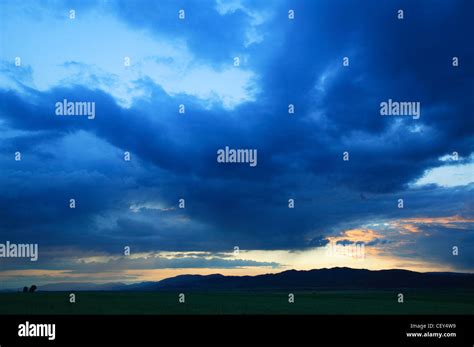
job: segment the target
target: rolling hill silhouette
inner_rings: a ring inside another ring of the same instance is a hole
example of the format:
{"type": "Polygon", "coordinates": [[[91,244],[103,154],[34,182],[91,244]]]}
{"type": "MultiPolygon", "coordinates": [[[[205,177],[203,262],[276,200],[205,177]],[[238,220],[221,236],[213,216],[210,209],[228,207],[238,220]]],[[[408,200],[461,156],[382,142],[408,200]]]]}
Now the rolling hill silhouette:
{"type": "Polygon", "coordinates": [[[178,290],[195,291],[219,291],[252,290],[272,291],[279,290],[322,290],[326,289],[337,290],[356,290],[402,288],[427,288],[438,289],[449,288],[474,289],[474,274],[442,272],[436,273],[423,273],[397,269],[373,271],[364,269],[336,268],[327,269],[320,269],[304,271],[290,270],[279,273],[254,276],[226,276],[218,274],[208,275],[182,275],[155,282],[144,282],[132,284],[114,283],[103,284],[83,283],[62,283],[40,286],[38,290],[49,291],[78,290],[99,291],[174,291],[178,290]]]}

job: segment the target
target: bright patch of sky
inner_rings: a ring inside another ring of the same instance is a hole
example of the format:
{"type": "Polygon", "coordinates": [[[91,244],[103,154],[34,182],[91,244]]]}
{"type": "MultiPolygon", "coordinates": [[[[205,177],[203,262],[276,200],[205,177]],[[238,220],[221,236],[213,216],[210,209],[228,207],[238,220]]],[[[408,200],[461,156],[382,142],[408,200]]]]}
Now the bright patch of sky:
{"type": "MultiPolygon", "coordinates": [[[[455,165],[448,165],[426,170],[422,177],[412,184],[414,186],[421,186],[431,184],[435,184],[442,187],[449,187],[464,186],[474,182],[474,154],[470,154],[472,155],[464,160],[460,159],[460,161],[469,161],[466,163],[455,165]]],[[[440,161],[453,163],[451,156],[447,155],[439,158],[440,161]]]]}
{"type": "Polygon", "coordinates": [[[228,1],[216,0],[216,9],[220,15],[225,15],[240,10],[247,14],[251,18],[250,25],[247,29],[246,34],[245,42],[245,46],[247,47],[253,44],[262,42],[264,38],[264,34],[260,31],[258,27],[266,21],[271,15],[267,14],[265,17],[263,14],[256,11],[253,11],[245,7],[241,2],[237,0],[233,1],[228,1]]]}
{"type": "MultiPolygon", "coordinates": [[[[105,12],[97,11],[84,16],[77,12],[75,20],[69,19],[67,11],[62,17],[39,8],[26,14],[21,11],[12,11],[6,16],[2,16],[2,39],[0,55],[3,65],[22,74],[26,71],[32,75],[30,79],[20,78],[27,86],[40,90],[46,90],[53,87],[80,84],[93,89],[98,88],[112,95],[121,106],[129,107],[135,98],[145,97],[150,93],[146,83],[137,83],[141,80],[147,79],[161,86],[168,94],[173,95],[182,93],[196,97],[207,107],[217,102],[227,109],[231,109],[241,103],[254,100],[258,89],[256,85],[256,75],[243,67],[234,67],[232,59],[227,66],[211,66],[197,61],[184,42],[168,37],[155,38],[142,31],[131,28],[105,12]],[[21,57],[22,67],[14,67],[15,57],[21,57]],[[124,65],[125,57],[130,57],[130,67],[124,65]],[[15,36],[15,40],[9,38],[15,36]]],[[[1,73],[0,88],[13,89],[12,80],[16,74],[1,73]]]]}

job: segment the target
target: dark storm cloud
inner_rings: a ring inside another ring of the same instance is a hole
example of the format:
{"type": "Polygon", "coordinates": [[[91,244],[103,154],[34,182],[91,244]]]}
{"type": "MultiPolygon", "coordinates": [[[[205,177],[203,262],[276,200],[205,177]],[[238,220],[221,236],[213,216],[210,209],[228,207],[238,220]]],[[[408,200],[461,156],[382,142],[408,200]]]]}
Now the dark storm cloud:
{"type": "MultiPolygon", "coordinates": [[[[472,3],[459,1],[449,5],[430,2],[390,2],[322,1],[278,2],[274,6],[245,4],[246,8],[220,15],[215,8],[203,6],[198,2],[128,2],[113,3],[115,13],[134,28],[145,28],[158,38],[183,38],[198,59],[219,67],[232,62],[233,55],[244,53],[249,55],[247,66],[257,74],[261,89],[255,101],[243,103],[230,110],[216,104],[209,110],[197,98],[182,94],[170,96],[150,79],[137,81],[151,92],[149,97],[134,101],[130,108],[121,107],[107,92],[76,85],[39,91],[25,87],[0,91],[1,119],[6,129],[26,132],[1,142],[6,152],[0,158],[3,171],[0,184],[4,192],[0,200],[1,238],[38,239],[45,245],[75,245],[81,248],[120,252],[127,243],[140,250],[204,250],[227,251],[236,245],[244,249],[297,249],[327,245],[325,237],[343,228],[356,227],[372,219],[401,218],[420,215],[472,215],[472,206],[467,206],[472,189],[408,188],[407,184],[422,175],[425,170],[442,164],[437,158],[455,150],[467,157],[473,150],[472,45],[467,44],[472,3]],[[103,146],[104,152],[117,160],[64,164],[61,158],[69,152],[56,144],[63,138],[76,135],[82,131],[92,135],[78,137],[75,142],[87,156],[93,146],[103,146]],[[422,114],[420,120],[384,118],[379,113],[379,102],[389,99],[421,102],[422,114]],[[216,150],[225,146],[258,149],[258,167],[224,165],[216,163],[216,150]],[[96,102],[96,119],[58,117],[54,115],[54,104],[64,99],[96,102]],[[256,11],[269,18],[257,28],[265,34],[263,41],[246,47],[244,38],[253,21],[248,11],[256,11]],[[158,201],[168,208],[176,208],[179,198],[186,198],[186,209],[167,212],[153,209],[130,212],[130,204],[158,201]],[[169,13],[177,14],[182,5],[186,10],[186,24],[179,23],[169,13]],[[22,149],[25,160],[21,163],[12,162],[11,155],[18,147],[22,149]],[[79,200],[78,209],[71,214],[66,201],[73,195],[79,200]],[[124,166],[123,151],[131,151],[134,166],[124,166]],[[288,7],[296,10],[296,20],[290,23],[286,16],[288,7]],[[399,197],[405,198],[407,209],[400,211],[395,204],[399,197]],[[406,19],[398,22],[395,10],[404,7],[406,19]],[[451,57],[460,56],[461,65],[455,70],[451,65],[451,57]],[[177,106],[186,103],[187,114],[180,119],[177,106]],[[290,117],[286,111],[289,103],[295,104],[296,114],[290,117]],[[341,67],[343,56],[350,56],[350,68],[341,67]],[[342,161],[343,151],[350,151],[350,162],[342,161]],[[288,209],[288,198],[295,198],[295,209],[288,209]]],[[[443,237],[433,237],[429,247],[442,247],[443,237]]],[[[472,259],[464,257],[455,260],[472,267],[472,259]]]]}

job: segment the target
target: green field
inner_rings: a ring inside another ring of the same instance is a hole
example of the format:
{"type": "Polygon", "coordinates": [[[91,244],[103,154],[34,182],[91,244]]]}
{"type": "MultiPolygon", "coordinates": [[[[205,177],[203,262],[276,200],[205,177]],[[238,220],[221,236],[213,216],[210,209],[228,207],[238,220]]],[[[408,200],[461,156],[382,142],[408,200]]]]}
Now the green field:
{"type": "Polygon", "coordinates": [[[295,300],[293,304],[288,303],[288,293],[248,293],[244,292],[228,293],[186,293],[186,303],[178,303],[178,293],[146,292],[76,292],[76,304],[69,303],[69,292],[7,293],[0,293],[0,314],[474,314],[474,293],[463,291],[418,291],[399,291],[343,291],[295,292],[295,300]],[[397,292],[404,292],[404,304],[397,303],[397,292]]]}

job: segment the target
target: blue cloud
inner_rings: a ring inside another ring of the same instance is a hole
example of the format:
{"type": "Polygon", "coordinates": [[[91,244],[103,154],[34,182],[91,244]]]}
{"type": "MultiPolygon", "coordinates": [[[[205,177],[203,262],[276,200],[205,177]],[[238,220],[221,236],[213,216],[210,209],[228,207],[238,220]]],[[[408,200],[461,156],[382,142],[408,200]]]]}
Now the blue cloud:
{"type": "MultiPolygon", "coordinates": [[[[222,8],[219,2],[204,6],[201,2],[114,1],[104,5],[73,3],[56,7],[46,2],[41,11],[44,22],[67,26],[66,9],[77,6],[78,20],[91,21],[88,17],[107,6],[107,21],[90,30],[111,26],[127,34],[124,47],[140,32],[145,43],[133,46],[140,54],[140,74],[122,70],[123,51],[105,52],[118,60],[104,63],[98,52],[67,52],[49,66],[47,57],[54,54],[26,53],[25,66],[16,69],[10,56],[1,55],[3,77],[0,81],[0,165],[2,172],[0,179],[0,238],[31,242],[36,240],[46,247],[75,247],[114,254],[130,243],[139,251],[231,251],[236,244],[243,249],[278,249],[295,250],[328,245],[327,237],[369,222],[421,216],[426,217],[461,215],[472,218],[472,183],[450,188],[411,185],[429,169],[451,165],[438,158],[456,151],[465,159],[473,152],[474,130],[471,68],[473,52],[468,39],[472,1],[454,1],[447,5],[429,2],[366,2],[363,6],[356,1],[245,2],[222,8]],[[258,149],[258,167],[221,165],[216,162],[216,150],[225,147],[258,149]],[[379,111],[381,100],[421,101],[421,119],[381,117],[379,111]],[[54,104],[62,99],[96,102],[96,119],[56,117],[54,104]],[[147,43],[170,49],[167,54],[148,56],[147,43]],[[239,96],[228,105],[223,101],[235,82],[239,96]],[[243,58],[239,73],[222,73],[231,69],[235,55],[243,58]],[[190,68],[179,70],[180,58],[191,56],[190,68]],[[36,81],[41,64],[52,75],[36,81]],[[396,20],[396,9],[404,8],[406,20],[396,20]],[[74,212],[67,205],[72,196],[79,202],[74,212]],[[187,12],[184,23],[176,18],[181,7],[187,12]],[[461,66],[454,68],[451,64],[452,56],[459,56],[461,66]],[[295,9],[295,21],[287,20],[288,8],[295,9]],[[22,162],[13,161],[15,151],[22,151],[22,162]],[[404,198],[406,209],[397,209],[397,199],[404,198]],[[171,70],[172,82],[158,77],[171,70]],[[130,151],[132,162],[123,161],[123,152],[130,151]],[[186,209],[176,207],[180,198],[186,199],[186,209]],[[341,65],[344,56],[350,57],[350,67],[341,65]],[[133,210],[132,205],[161,206],[133,210]],[[295,209],[287,208],[289,198],[295,199],[295,209]],[[178,113],[180,103],[187,107],[184,116],[178,113]],[[350,161],[341,160],[344,150],[350,153],[350,161]],[[287,111],[290,102],[297,112],[290,116],[287,111]],[[127,93],[134,95],[124,104],[127,93]]],[[[466,270],[474,265],[472,257],[445,257],[443,248],[452,230],[438,228],[414,256],[446,261],[466,270]]],[[[79,31],[68,39],[86,47],[91,38],[79,31]]],[[[377,239],[368,245],[396,245],[389,239],[377,239]]],[[[472,246],[470,236],[452,240],[472,246]]],[[[57,40],[66,39],[59,28],[53,28],[57,40]]],[[[24,14],[12,8],[12,18],[23,18],[24,14]]],[[[8,21],[6,34],[15,36],[8,21]]],[[[41,37],[45,43],[53,37],[41,37]]]]}

